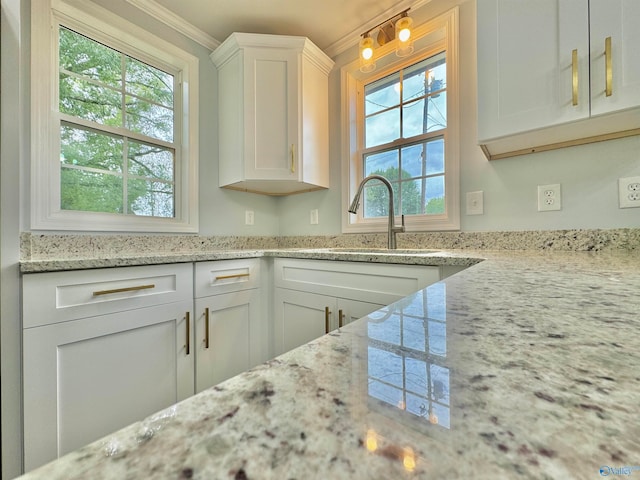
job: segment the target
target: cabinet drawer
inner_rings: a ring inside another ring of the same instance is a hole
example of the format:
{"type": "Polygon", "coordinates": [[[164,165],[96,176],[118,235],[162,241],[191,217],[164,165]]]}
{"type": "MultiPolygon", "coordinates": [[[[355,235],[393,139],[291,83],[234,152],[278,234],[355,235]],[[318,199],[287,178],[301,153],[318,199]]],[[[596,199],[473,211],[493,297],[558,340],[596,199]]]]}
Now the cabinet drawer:
{"type": "Polygon", "coordinates": [[[305,291],[338,297],[384,304],[388,304],[440,280],[440,267],[434,266],[383,264],[379,263],[373,264],[358,262],[338,262],[330,261],[276,258],[274,263],[275,281],[276,287],[305,291]]]}
{"type": "Polygon", "coordinates": [[[260,259],[256,258],[249,259],[227,260],[220,261],[200,262],[195,264],[195,298],[198,298],[225,293],[250,289],[259,287],[260,281],[260,259]]]}
{"type": "Polygon", "coordinates": [[[192,264],[176,264],[75,271],[29,274],[23,275],[23,328],[45,325],[81,318],[107,314],[150,306],[191,299],[193,286],[192,274],[193,270],[192,264]]]}

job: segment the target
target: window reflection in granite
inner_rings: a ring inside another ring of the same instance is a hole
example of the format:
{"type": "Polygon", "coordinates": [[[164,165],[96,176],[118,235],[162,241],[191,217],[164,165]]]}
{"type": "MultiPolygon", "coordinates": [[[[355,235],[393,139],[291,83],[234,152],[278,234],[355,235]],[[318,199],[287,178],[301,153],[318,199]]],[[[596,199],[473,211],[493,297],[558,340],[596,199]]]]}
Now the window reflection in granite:
{"type": "Polygon", "coordinates": [[[368,326],[368,392],[370,396],[446,428],[450,428],[449,369],[440,364],[446,356],[446,286],[442,283],[437,283],[399,302],[369,315],[368,326]]]}

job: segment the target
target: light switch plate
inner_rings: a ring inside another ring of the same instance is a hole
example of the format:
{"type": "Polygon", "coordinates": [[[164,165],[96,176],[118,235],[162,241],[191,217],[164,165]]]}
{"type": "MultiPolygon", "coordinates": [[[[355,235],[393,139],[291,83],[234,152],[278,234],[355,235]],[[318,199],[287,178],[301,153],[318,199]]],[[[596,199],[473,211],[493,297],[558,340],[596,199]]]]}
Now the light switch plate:
{"type": "Polygon", "coordinates": [[[466,215],[481,215],[484,213],[483,208],[483,191],[476,191],[474,192],[467,192],[466,197],[466,215]]]}

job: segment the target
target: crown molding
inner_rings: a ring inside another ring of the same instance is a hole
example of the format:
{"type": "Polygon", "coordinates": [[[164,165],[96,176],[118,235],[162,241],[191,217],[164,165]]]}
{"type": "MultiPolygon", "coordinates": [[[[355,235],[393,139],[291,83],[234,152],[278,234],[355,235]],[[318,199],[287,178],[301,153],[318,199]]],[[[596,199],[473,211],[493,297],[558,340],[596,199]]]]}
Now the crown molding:
{"type": "Polygon", "coordinates": [[[159,4],[154,0],[126,0],[126,2],[132,5],[166,25],[208,49],[211,51],[215,50],[221,42],[193,25],[163,6],[159,4]]]}
{"type": "Polygon", "coordinates": [[[408,8],[415,10],[431,2],[431,0],[402,0],[390,8],[363,24],[355,30],[335,42],[324,49],[325,53],[330,57],[333,58],[359,43],[362,33],[383,22],[388,19],[392,18],[404,10],[408,8]]]}
{"type": "MultiPolygon", "coordinates": [[[[193,25],[153,0],[125,0],[125,1],[208,49],[213,52],[221,43],[221,42],[193,25]]],[[[325,54],[332,58],[358,44],[361,34],[366,31],[403,11],[408,8],[415,10],[431,2],[431,0],[402,0],[395,5],[359,27],[324,49],[325,54]]]]}

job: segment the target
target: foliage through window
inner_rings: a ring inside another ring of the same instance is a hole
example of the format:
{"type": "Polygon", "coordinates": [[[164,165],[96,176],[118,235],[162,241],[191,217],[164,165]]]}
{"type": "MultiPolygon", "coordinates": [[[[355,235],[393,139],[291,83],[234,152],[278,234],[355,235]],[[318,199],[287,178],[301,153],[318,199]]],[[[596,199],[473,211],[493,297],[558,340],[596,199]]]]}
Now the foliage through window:
{"type": "MultiPolygon", "coordinates": [[[[394,192],[394,215],[437,215],[445,213],[445,133],[447,126],[447,97],[446,58],[445,51],[385,77],[364,85],[364,149],[362,155],[364,176],[375,174],[382,175],[391,182],[394,192]]],[[[365,186],[364,205],[364,218],[387,217],[388,201],[386,188],[380,182],[370,182],[365,186]]]]}
{"type": "Polygon", "coordinates": [[[59,27],[60,178],[60,206],[62,210],[72,210],[170,218],[175,216],[176,158],[174,108],[175,75],[144,63],[64,27],[59,27]]]}

